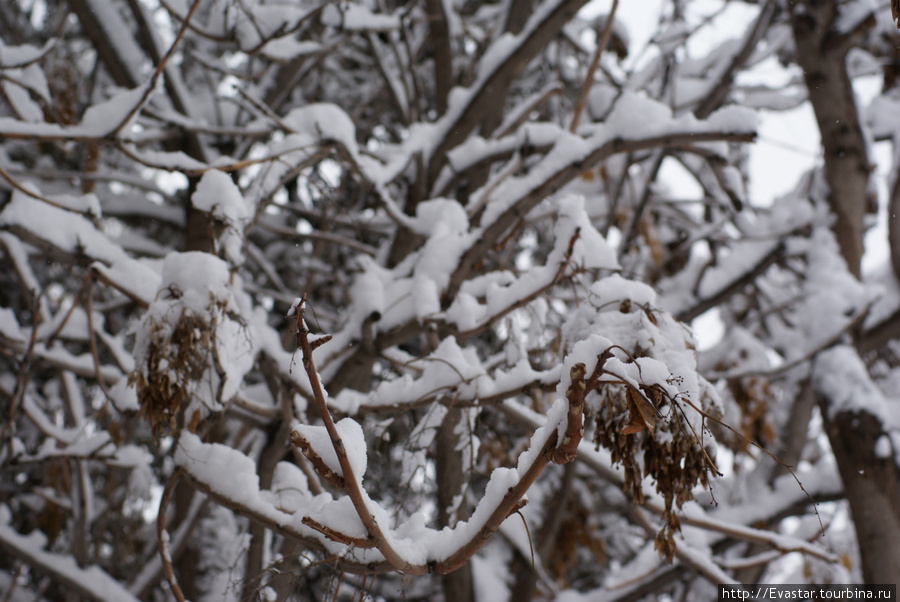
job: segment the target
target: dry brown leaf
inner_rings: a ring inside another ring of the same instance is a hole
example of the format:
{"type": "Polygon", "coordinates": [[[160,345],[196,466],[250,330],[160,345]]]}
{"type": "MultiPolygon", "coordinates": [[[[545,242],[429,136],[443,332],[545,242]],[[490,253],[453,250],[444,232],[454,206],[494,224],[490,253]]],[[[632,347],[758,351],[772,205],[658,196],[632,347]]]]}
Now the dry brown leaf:
{"type": "Polygon", "coordinates": [[[629,412],[630,422],[622,429],[624,434],[631,434],[639,432],[646,428],[653,436],[656,425],[656,411],[649,402],[645,399],[637,392],[629,388],[626,393],[626,402],[629,412]]]}

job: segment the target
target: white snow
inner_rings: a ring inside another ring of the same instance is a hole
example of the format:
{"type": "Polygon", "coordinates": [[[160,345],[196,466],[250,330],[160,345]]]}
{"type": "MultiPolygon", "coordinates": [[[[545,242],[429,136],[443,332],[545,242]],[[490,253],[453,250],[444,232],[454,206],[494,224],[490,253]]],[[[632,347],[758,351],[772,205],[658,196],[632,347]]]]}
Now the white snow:
{"type": "Polygon", "coordinates": [[[194,207],[209,214],[226,226],[225,231],[220,234],[219,242],[225,250],[225,255],[233,265],[241,265],[244,259],[242,249],[244,241],[243,229],[252,216],[240,190],[229,175],[218,170],[209,170],[204,173],[191,198],[194,207]]]}
{"type": "MultiPolygon", "coordinates": [[[[95,268],[119,288],[146,302],[152,299],[159,282],[159,276],[143,262],[132,258],[118,245],[110,239],[90,221],[82,216],[51,205],[16,190],[0,215],[0,226],[23,230],[30,236],[43,241],[65,253],[77,257],[87,257],[96,261],[95,268]]],[[[99,205],[94,195],[87,195],[78,201],[79,210],[86,209],[99,215],[99,205]]],[[[74,203],[76,197],[70,197],[74,203]]]]}
{"type": "Polygon", "coordinates": [[[28,535],[21,535],[9,524],[12,517],[11,512],[6,505],[0,505],[0,539],[4,548],[11,549],[14,555],[26,562],[39,572],[51,575],[77,595],[113,602],[138,602],[136,598],[121,584],[100,568],[93,565],[82,568],[77,565],[74,557],[66,555],[45,551],[46,536],[37,529],[28,535]]]}
{"type": "Polygon", "coordinates": [[[18,117],[25,122],[38,123],[44,120],[43,111],[39,103],[32,99],[31,95],[36,94],[44,101],[49,102],[50,94],[43,70],[35,63],[23,69],[8,69],[3,72],[4,79],[0,84],[4,94],[18,117]]]}
{"type": "Polygon", "coordinates": [[[46,122],[34,123],[7,117],[0,118],[0,135],[37,138],[90,139],[100,140],[109,136],[118,129],[120,134],[128,132],[130,123],[138,113],[137,109],[147,90],[145,85],[120,93],[103,102],[89,106],[80,123],[70,126],[63,126],[46,122]]]}
{"type": "Polygon", "coordinates": [[[40,60],[55,44],[55,40],[49,40],[40,48],[28,44],[22,45],[7,45],[0,39],[0,69],[7,70],[11,70],[24,67],[40,60]]]}
{"type": "MultiPolygon", "coordinates": [[[[227,264],[216,256],[201,252],[172,252],[167,255],[163,263],[161,284],[155,299],[142,318],[137,333],[134,350],[137,367],[145,371],[148,350],[154,345],[178,345],[168,340],[183,316],[190,316],[201,321],[210,332],[208,347],[215,346],[215,362],[210,361],[196,382],[180,384],[189,387],[192,401],[203,417],[208,410],[221,409],[221,404],[229,400],[241,389],[243,376],[254,366],[256,351],[254,333],[256,329],[248,326],[246,315],[251,313],[249,298],[242,292],[240,278],[231,275],[227,264]],[[223,372],[220,378],[218,367],[223,372]]],[[[213,353],[198,341],[197,353],[213,353]]],[[[178,379],[172,374],[172,383],[178,379]]]]}
{"type": "Polygon", "coordinates": [[[287,482],[282,471],[279,481],[273,481],[273,489],[264,497],[259,488],[259,481],[254,460],[237,450],[226,445],[211,443],[203,443],[197,435],[182,430],[175,451],[175,465],[184,467],[191,476],[206,487],[214,494],[230,504],[239,505],[278,525],[291,525],[299,522],[302,514],[322,507],[331,497],[325,494],[313,498],[306,490],[295,490],[296,496],[291,500],[298,505],[289,507],[278,507],[272,502],[282,502],[286,482],[297,486],[301,482],[295,475],[287,482]]]}
{"type": "MultiPolygon", "coordinates": [[[[361,425],[350,417],[341,420],[334,425],[343,444],[352,470],[357,481],[361,481],[366,471],[367,461],[366,444],[361,425]]],[[[294,429],[305,439],[330,470],[340,476],[344,476],[334,447],[325,426],[317,426],[302,424],[295,424],[294,429]]]]}
{"type": "Polygon", "coordinates": [[[886,459],[890,458],[894,455],[891,453],[892,449],[890,437],[884,434],[883,434],[875,441],[874,451],[875,457],[881,459],[886,459]]]}
{"type": "Polygon", "coordinates": [[[345,2],[337,4],[328,4],[322,12],[321,17],[323,24],[343,29],[347,31],[389,31],[398,29],[401,23],[398,16],[372,12],[367,6],[345,2]]]}
{"type": "Polygon", "coordinates": [[[837,345],[818,354],[813,362],[812,377],[816,390],[828,397],[829,420],[834,420],[838,414],[845,412],[852,414],[866,412],[877,418],[886,430],[893,431],[900,429],[900,421],[897,414],[892,408],[896,403],[887,399],[871,379],[865,365],[856,350],[846,345],[837,345]]]}

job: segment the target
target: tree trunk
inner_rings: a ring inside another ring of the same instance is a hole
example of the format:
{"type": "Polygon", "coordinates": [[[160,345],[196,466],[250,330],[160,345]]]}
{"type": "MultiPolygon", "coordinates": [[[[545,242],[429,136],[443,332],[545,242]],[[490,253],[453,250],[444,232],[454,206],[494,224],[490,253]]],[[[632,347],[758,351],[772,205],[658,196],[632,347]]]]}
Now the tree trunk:
{"type": "Polygon", "coordinates": [[[808,0],[803,2],[795,2],[791,7],[791,19],[795,42],[797,62],[803,70],[810,101],[814,110],[824,149],[825,178],[829,188],[828,202],[836,218],[834,229],[841,251],[850,271],[858,277],[863,249],[863,219],[868,206],[868,181],[870,165],[846,61],[854,34],[839,34],[836,29],[837,6],[834,0],[808,0]]]}
{"type": "Polygon", "coordinates": [[[895,583],[900,576],[900,472],[893,453],[884,458],[879,458],[875,451],[875,444],[881,436],[885,436],[884,427],[874,415],[864,412],[839,412],[832,421],[826,421],[828,435],[842,478],[856,532],[862,564],[863,581],[873,585],[895,583]]]}
{"type": "MultiPolygon", "coordinates": [[[[855,36],[875,22],[871,17],[850,33],[839,33],[835,26],[839,8],[834,0],[808,0],[791,4],[790,11],[798,64],[803,68],[810,101],[814,110],[822,138],[829,205],[835,216],[834,233],[850,272],[859,277],[863,247],[863,219],[868,207],[868,181],[870,170],[866,147],[846,63],[847,53],[855,36]]],[[[900,475],[893,453],[880,460],[875,452],[875,443],[886,429],[879,419],[862,408],[834,413],[837,391],[818,390],[820,407],[827,422],[827,431],[843,483],[858,538],[863,576],[866,583],[894,583],[900,573],[900,475]]]]}

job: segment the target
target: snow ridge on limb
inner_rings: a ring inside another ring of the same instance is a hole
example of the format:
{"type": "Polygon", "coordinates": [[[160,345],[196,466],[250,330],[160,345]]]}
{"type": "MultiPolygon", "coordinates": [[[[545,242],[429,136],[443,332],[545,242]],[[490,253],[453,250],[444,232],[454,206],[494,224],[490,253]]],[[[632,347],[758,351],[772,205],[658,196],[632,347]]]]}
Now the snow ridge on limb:
{"type": "MultiPolygon", "coordinates": [[[[320,536],[318,531],[304,524],[302,519],[305,515],[314,514],[334,500],[327,494],[312,494],[303,475],[293,466],[286,463],[279,464],[281,478],[274,481],[271,489],[261,489],[253,460],[241,452],[225,445],[204,442],[195,434],[182,431],[176,448],[175,463],[185,474],[197,489],[209,495],[221,505],[233,509],[280,534],[333,554],[339,554],[343,549],[340,545],[320,536]]],[[[377,552],[375,556],[354,554],[345,555],[340,562],[341,568],[350,572],[364,574],[392,569],[377,552]]]]}
{"type": "MultiPolygon", "coordinates": [[[[32,244],[46,249],[52,254],[63,257],[71,263],[89,263],[103,280],[142,304],[148,305],[155,294],[154,289],[158,286],[159,276],[143,262],[133,258],[119,245],[87,218],[15,190],[11,200],[0,213],[0,228],[11,232],[32,244]]],[[[99,217],[99,206],[92,194],[77,203],[78,210],[85,206],[99,217]]]]}
{"type": "Polygon", "coordinates": [[[101,602],[136,602],[138,599],[107,573],[97,566],[79,567],[71,556],[45,551],[46,537],[38,531],[26,536],[18,533],[9,523],[12,517],[9,508],[4,504],[0,508],[0,547],[12,555],[25,559],[29,564],[42,573],[50,575],[85,599],[101,602]]]}

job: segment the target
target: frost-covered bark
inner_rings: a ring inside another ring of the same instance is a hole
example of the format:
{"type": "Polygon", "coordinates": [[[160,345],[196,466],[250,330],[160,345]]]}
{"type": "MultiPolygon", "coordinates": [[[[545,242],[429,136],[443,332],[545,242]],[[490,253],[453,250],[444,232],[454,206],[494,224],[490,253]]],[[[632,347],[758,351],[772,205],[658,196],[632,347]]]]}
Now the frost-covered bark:
{"type": "Polygon", "coordinates": [[[708,599],[716,582],[885,580],[896,572],[897,411],[898,296],[861,270],[866,199],[873,195],[870,140],[896,140],[893,81],[869,108],[853,96],[852,85],[897,46],[862,2],[681,2],[664,6],[647,48],[638,48],[622,20],[583,13],[581,0],[370,2],[51,0],[0,5],[0,433],[0,582],[27,599],[163,600],[300,599],[461,600],[708,599]],[[819,119],[825,160],[781,199],[749,199],[747,155],[760,119],[808,100],[819,119]],[[719,344],[700,350],[691,325],[714,309],[726,328],[719,344]],[[719,19],[744,9],[746,29],[722,35],[719,19]],[[684,189],[671,175],[676,165],[697,187],[684,189]],[[788,85],[766,83],[781,66],[788,85]]]}

